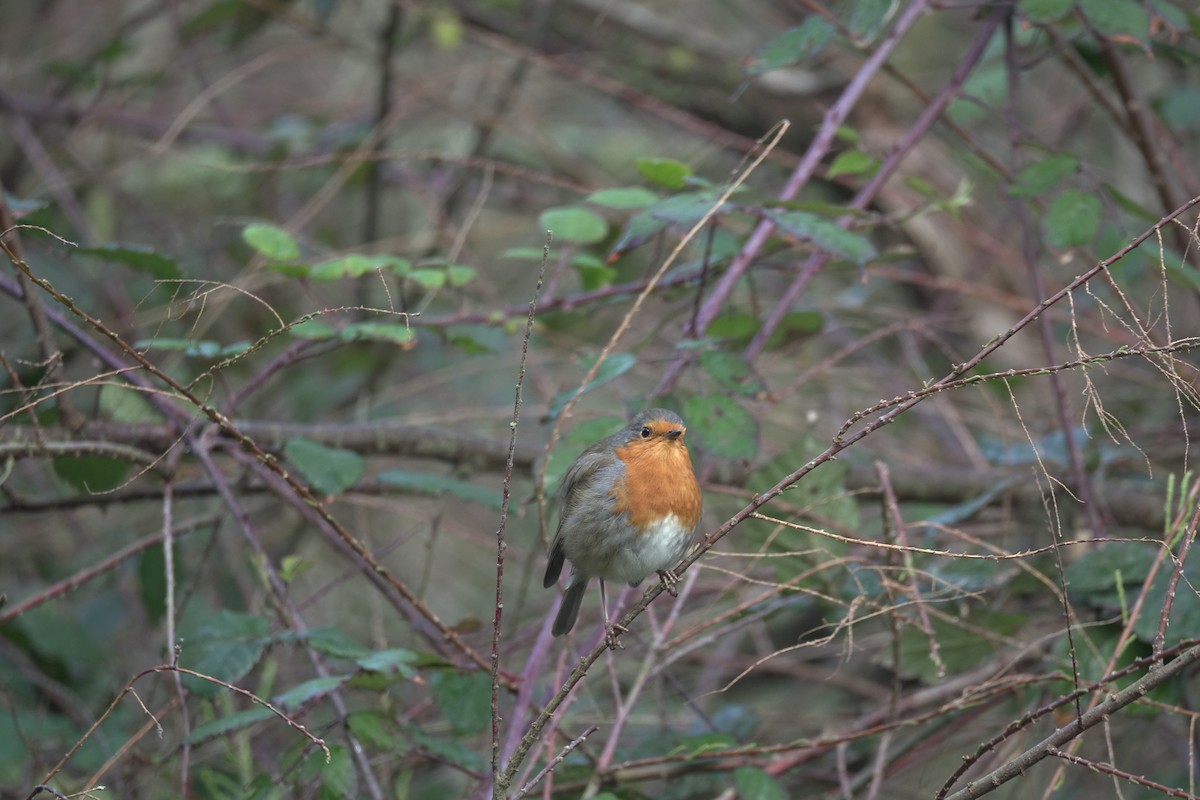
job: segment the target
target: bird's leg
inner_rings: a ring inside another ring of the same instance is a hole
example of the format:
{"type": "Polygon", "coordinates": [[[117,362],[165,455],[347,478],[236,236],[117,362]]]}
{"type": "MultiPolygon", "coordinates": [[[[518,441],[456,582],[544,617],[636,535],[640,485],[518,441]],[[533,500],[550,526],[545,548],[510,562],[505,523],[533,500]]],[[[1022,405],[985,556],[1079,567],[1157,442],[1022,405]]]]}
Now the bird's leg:
{"type": "Polygon", "coordinates": [[[678,577],[673,570],[657,570],[657,574],[662,581],[667,592],[673,597],[678,597],[678,592],[677,587],[678,581],[678,577]]]}
{"type": "Polygon", "coordinates": [[[605,642],[609,649],[615,650],[624,647],[617,641],[617,631],[624,633],[627,629],[619,625],[610,622],[607,606],[607,595],[605,581],[600,578],[600,587],[604,620],[605,642]]]}

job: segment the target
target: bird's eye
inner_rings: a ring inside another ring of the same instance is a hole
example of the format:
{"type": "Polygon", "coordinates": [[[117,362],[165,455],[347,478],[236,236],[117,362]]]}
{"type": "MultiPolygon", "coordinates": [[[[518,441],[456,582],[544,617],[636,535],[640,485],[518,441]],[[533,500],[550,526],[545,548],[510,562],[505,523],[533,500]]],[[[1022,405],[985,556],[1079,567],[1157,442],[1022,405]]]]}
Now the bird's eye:
{"type": "Polygon", "coordinates": [[[652,432],[648,426],[643,426],[640,432],[641,437],[644,439],[650,437],[652,432]]]}

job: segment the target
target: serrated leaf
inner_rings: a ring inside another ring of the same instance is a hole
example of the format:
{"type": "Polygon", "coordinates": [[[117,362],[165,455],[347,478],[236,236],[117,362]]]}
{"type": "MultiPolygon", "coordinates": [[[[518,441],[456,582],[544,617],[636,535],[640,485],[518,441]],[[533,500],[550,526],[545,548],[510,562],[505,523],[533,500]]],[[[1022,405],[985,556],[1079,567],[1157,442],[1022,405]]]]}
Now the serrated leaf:
{"type": "Polygon", "coordinates": [[[435,702],[456,735],[460,736],[478,733],[487,728],[491,720],[490,705],[491,681],[488,675],[481,671],[462,672],[443,670],[432,674],[429,679],[433,690],[435,702]]]}
{"type": "Polygon", "coordinates": [[[80,247],[77,252],[95,257],[105,261],[123,264],[139,271],[146,272],[156,279],[163,280],[176,279],[182,277],[182,272],[175,260],[145,245],[113,243],[90,247],[80,247]]]}
{"type": "Polygon", "coordinates": [[[746,72],[751,76],[799,63],[816,55],[832,40],[835,30],[833,26],[821,17],[812,14],[799,26],[786,30],[757,49],[747,65],[746,72]]]}
{"type": "Polygon", "coordinates": [[[780,229],[802,240],[810,241],[817,247],[860,266],[864,265],[877,257],[878,253],[870,241],[859,235],[842,228],[830,220],[816,215],[798,211],[777,211],[765,210],[765,215],[776,223],[780,229]]]}
{"type": "Polygon", "coordinates": [[[430,495],[439,496],[446,494],[468,502],[473,502],[488,508],[499,509],[501,504],[501,496],[495,489],[481,486],[448,476],[422,472],[395,470],[381,472],[376,478],[380,483],[430,495]]]}
{"type": "Polygon", "coordinates": [[[1098,197],[1094,194],[1076,190],[1068,190],[1055,198],[1043,219],[1043,223],[1048,244],[1056,248],[1080,247],[1089,244],[1095,236],[1100,221],[1101,203],[1098,197]]]}
{"type": "MultiPolygon", "coordinates": [[[[186,643],[182,657],[183,665],[196,672],[230,683],[235,683],[247,674],[260,660],[268,643],[269,626],[265,619],[251,614],[222,610],[210,615],[193,633],[183,635],[186,643]]],[[[191,692],[207,698],[226,690],[211,682],[184,675],[184,681],[191,692]]]]}
{"type": "Polygon", "coordinates": [[[297,243],[290,233],[280,227],[264,223],[252,223],[244,228],[242,232],[242,238],[251,248],[264,257],[272,261],[284,262],[296,260],[300,255],[300,249],[297,243]]]}
{"type": "Polygon", "coordinates": [[[589,209],[577,207],[563,207],[545,210],[539,217],[539,223],[542,229],[551,231],[556,241],[575,244],[593,244],[600,241],[607,235],[608,225],[604,219],[589,209]]]}
{"type": "Polygon", "coordinates": [[[648,180],[668,189],[675,190],[683,188],[686,184],[686,179],[692,176],[693,172],[690,166],[682,162],[676,160],[660,158],[639,158],[635,164],[639,172],[648,180]]]}
{"type": "Polygon", "coordinates": [[[688,425],[688,436],[698,447],[719,458],[752,460],[758,453],[758,427],[753,417],[733,399],[719,395],[689,397],[685,403],[683,416],[688,425]]]}
{"type": "Polygon", "coordinates": [[[1009,194],[1014,197],[1032,197],[1039,196],[1074,174],[1078,168],[1078,162],[1073,156],[1058,154],[1027,165],[1020,170],[1009,189],[1009,194]]]}
{"type": "Polygon", "coordinates": [[[586,202],[616,209],[637,209],[642,208],[658,200],[657,194],[643,187],[614,187],[597,191],[585,198],[586,202]]]}
{"type": "MultiPolygon", "coordinates": [[[[616,353],[609,356],[601,365],[594,378],[579,391],[580,396],[589,392],[623,375],[635,366],[637,362],[636,355],[624,353],[616,353]]],[[[576,388],[572,387],[557,394],[551,399],[547,413],[547,419],[555,419],[570,400],[576,393],[576,388]]],[[[582,363],[583,370],[588,370],[595,359],[594,357],[582,363]]]]}
{"type": "Polygon", "coordinates": [[[364,461],[357,453],[348,450],[328,447],[313,441],[301,438],[292,438],[285,443],[284,451],[288,460],[317,493],[324,495],[334,495],[353,487],[361,477],[364,470],[364,461]]]}

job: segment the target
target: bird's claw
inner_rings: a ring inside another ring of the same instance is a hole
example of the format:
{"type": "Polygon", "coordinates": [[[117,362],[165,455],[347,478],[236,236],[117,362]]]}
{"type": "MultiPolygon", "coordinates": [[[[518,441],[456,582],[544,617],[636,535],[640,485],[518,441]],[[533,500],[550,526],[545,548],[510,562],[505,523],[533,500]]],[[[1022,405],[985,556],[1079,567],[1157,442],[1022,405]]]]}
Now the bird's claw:
{"type": "Polygon", "coordinates": [[[678,597],[678,591],[677,587],[678,581],[678,576],[671,570],[658,570],[657,573],[662,581],[667,592],[673,597],[678,597]]]}
{"type": "Polygon", "coordinates": [[[623,649],[625,648],[617,639],[618,632],[623,633],[627,633],[629,629],[616,623],[610,623],[605,630],[605,642],[607,647],[612,650],[623,649]]]}

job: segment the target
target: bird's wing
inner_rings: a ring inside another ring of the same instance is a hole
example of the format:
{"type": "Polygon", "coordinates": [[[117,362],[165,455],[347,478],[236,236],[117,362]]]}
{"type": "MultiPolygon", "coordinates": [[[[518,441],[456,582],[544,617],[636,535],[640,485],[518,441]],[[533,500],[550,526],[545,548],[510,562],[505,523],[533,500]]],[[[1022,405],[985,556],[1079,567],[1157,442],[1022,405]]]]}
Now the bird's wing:
{"type": "Polygon", "coordinates": [[[544,578],[544,586],[549,587],[556,582],[563,566],[565,557],[563,546],[564,523],[568,515],[567,510],[591,489],[596,480],[600,477],[603,467],[611,462],[607,454],[610,449],[608,441],[602,441],[585,450],[575,461],[564,476],[559,493],[559,518],[555,536],[549,548],[547,569],[544,578]]]}

